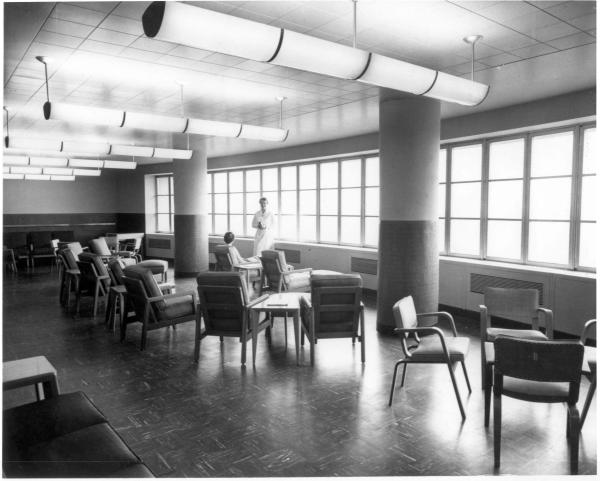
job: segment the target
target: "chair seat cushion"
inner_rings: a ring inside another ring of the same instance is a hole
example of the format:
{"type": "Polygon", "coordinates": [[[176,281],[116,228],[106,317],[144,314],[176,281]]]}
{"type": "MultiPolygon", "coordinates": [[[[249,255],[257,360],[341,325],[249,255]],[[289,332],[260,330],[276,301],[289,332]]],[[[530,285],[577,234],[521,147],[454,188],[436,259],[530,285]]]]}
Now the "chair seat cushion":
{"type": "Polygon", "coordinates": [[[164,299],[165,306],[160,312],[161,318],[170,319],[191,315],[194,313],[193,295],[183,295],[164,299]]]}
{"type": "Polygon", "coordinates": [[[514,398],[534,402],[567,402],[569,393],[569,383],[545,382],[535,381],[520,379],[504,376],[503,379],[503,394],[514,398]]]}
{"type": "MultiPolygon", "coordinates": [[[[441,341],[437,335],[429,335],[421,338],[421,342],[418,347],[412,353],[412,360],[420,362],[437,362],[444,361],[441,341]]],[[[446,346],[450,357],[451,362],[464,361],[469,349],[469,339],[464,337],[445,337],[446,346]]]]}
{"type": "Polygon", "coordinates": [[[547,340],[547,336],[540,331],[531,329],[515,329],[493,328],[488,328],[487,331],[488,341],[493,341],[500,335],[512,337],[516,337],[521,339],[534,340],[547,340]]]}
{"type": "Polygon", "coordinates": [[[303,291],[310,292],[310,273],[306,272],[296,273],[292,271],[291,273],[286,275],[286,286],[288,291],[303,291]]]}
{"type": "Polygon", "coordinates": [[[168,270],[168,261],[164,260],[156,259],[151,259],[147,260],[144,260],[136,264],[139,266],[143,266],[150,269],[153,274],[162,274],[168,270]]]}

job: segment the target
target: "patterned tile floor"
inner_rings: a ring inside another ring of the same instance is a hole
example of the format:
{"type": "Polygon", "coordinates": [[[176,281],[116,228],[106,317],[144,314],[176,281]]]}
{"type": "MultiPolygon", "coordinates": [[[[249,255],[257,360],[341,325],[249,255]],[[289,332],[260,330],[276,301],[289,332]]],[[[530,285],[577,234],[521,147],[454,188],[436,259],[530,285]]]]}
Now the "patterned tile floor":
{"type": "MultiPolygon", "coordinates": [[[[405,387],[396,391],[393,407],[387,406],[392,369],[401,351],[397,339],[376,333],[374,303],[368,301],[366,320],[366,364],[360,365],[360,345],[353,346],[349,340],[321,340],[317,346],[315,367],[310,367],[308,345],[301,350],[301,367],[296,367],[291,322],[287,347],[284,341],[282,320],[276,320],[271,347],[261,334],[255,367],[240,368],[240,343],[231,337],[221,344],[216,336],[203,339],[199,364],[193,363],[193,324],[178,326],[177,330],[165,329],[149,333],[147,351],[139,352],[140,328],[130,327],[126,342],[120,343],[116,334],[105,329],[103,313],[92,319],[90,302],[82,303],[82,317],[74,319],[59,306],[57,274],[41,267],[35,273],[5,274],[3,288],[3,335],[4,361],[43,354],[57,367],[62,392],[83,390],[105,414],[116,429],[156,475],[163,477],[225,477],[489,475],[494,474],[537,475],[568,475],[568,452],[565,434],[566,409],[561,405],[530,404],[507,399],[504,404],[501,470],[494,472],[492,430],[483,428],[483,398],[480,386],[478,331],[474,320],[456,317],[459,333],[471,337],[471,350],[467,366],[474,390],[469,397],[461,372],[456,376],[466,406],[467,420],[462,423],[447,371],[443,366],[410,366],[405,387]]],[[[592,406],[580,440],[580,474],[596,475],[596,409],[592,406]]],[[[4,407],[34,399],[31,391],[5,392],[4,407]]],[[[194,289],[194,280],[177,280],[178,292],[194,289]]],[[[582,381],[581,406],[589,383],[582,381]]]]}

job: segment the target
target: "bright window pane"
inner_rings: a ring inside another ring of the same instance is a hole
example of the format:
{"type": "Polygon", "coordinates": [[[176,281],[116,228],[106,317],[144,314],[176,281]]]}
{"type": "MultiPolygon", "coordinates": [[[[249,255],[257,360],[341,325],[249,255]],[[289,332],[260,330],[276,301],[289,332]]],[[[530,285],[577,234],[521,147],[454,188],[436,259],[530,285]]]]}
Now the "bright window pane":
{"type": "Polygon", "coordinates": [[[451,185],[451,217],[480,217],[481,186],[481,182],[472,182],[474,183],[454,184],[451,185]]]}
{"type": "Polygon", "coordinates": [[[217,193],[222,193],[227,192],[227,174],[228,173],[225,172],[221,173],[215,173],[214,176],[214,192],[217,193]]]}
{"type": "Polygon", "coordinates": [[[229,192],[243,192],[243,171],[238,171],[236,172],[229,172],[229,192]]]}
{"type": "Polygon", "coordinates": [[[559,264],[568,264],[569,232],[569,222],[530,222],[529,231],[529,261],[559,264]]]}
{"type": "Polygon", "coordinates": [[[379,187],[373,187],[369,188],[365,188],[365,215],[375,216],[379,216],[379,187]]]}
{"type": "Polygon", "coordinates": [[[209,194],[212,193],[212,182],[213,174],[208,174],[207,177],[207,191],[209,194]]]}
{"type": "Polygon", "coordinates": [[[495,179],[522,178],[524,166],[524,139],[514,139],[512,140],[494,142],[490,143],[489,160],[489,179],[495,179]]]}
{"type": "Polygon", "coordinates": [[[563,178],[535,179],[531,180],[530,205],[530,219],[545,219],[568,220],[570,216],[571,192],[571,177],[563,178]]]}
{"type": "Polygon", "coordinates": [[[338,243],[338,216],[325,216],[321,215],[320,220],[320,241],[325,242],[331,242],[338,243]]]}
{"type": "Polygon", "coordinates": [[[212,194],[208,194],[206,198],[206,200],[208,208],[208,212],[209,214],[213,212],[212,199],[213,198],[212,194]]]}
{"type": "Polygon", "coordinates": [[[342,215],[360,215],[361,209],[361,203],[360,188],[354,188],[350,189],[341,189],[341,211],[342,215]]]}
{"type": "Polygon", "coordinates": [[[596,267],[596,253],[597,249],[596,236],[596,223],[580,223],[580,237],[579,260],[579,265],[586,267],[596,267]]]}
{"type": "Polygon", "coordinates": [[[372,246],[376,247],[378,245],[379,223],[379,217],[365,217],[365,237],[364,241],[365,245],[372,246]]]}
{"type": "Polygon", "coordinates": [[[518,219],[522,218],[522,197],[523,181],[518,180],[516,181],[497,181],[489,182],[488,201],[488,216],[491,218],[509,218],[518,219]]]}
{"type": "MultiPolygon", "coordinates": [[[[277,192],[263,192],[263,196],[267,199],[268,203],[267,210],[268,210],[276,214],[279,213],[279,208],[278,197],[277,192]]],[[[258,206],[257,210],[261,208],[259,203],[258,206]]]]}
{"type": "Polygon", "coordinates": [[[521,221],[500,221],[490,220],[488,222],[487,245],[487,256],[490,257],[511,259],[518,260],[521,258],[521,221]]]}
{"type": "Polygon", "coordinates": [[[227,216],[225,215],[221,215],[217,214],[214,216],[215,220],[215,234],[219,235],[223,235],[227,230],[227,216]]]}
{"type": "Polygon", "coordinates": [[[170,214],[166,213],[168,214],[157,214],[157,231],[160,232],[170,232],[170,227],[169,222],[170,214]]]}
{"type": "Polygon", "coordinates": [[[259,199],[260,197],[258,193],[249,193],[245,195],[246,199],[245,211],[247,214],[254,213],[260,209],[259,199]]]}
{"type": "Polygon", "coordinates": [[[450,227],[450,252],[455,254],[478,255],[480,254],[480,221],[477,220],[452,219],[450,227]]]}
{"type": "Polygon", "coordinates": [[[248,170],[245,172],[246,178],[246,192],[260,192],[260,170],[248,170]]]}
{"type": "Polygon", "coordinates": [[[297,224],[295,215],[281,215],[279,220],[280,224],[280,236],[282,239],[297,240],[297,224]]]}
{"type": "Polygon", "coordinates": [[[596,183],[596,176],[584,176],[582,179],[582,187],[581,210],[581,220],[596,220],[597,208],[596,183]]]}
{"type": "Polygon", "coordinates": [[[246,225],[245,234],[248,236],[253,236],[255,235],[256,229],[252,228],[253,215],[248,215],[248,214],[244,217],[246,217],[246,225]]]}
{"type": "Polygon", "coordinates": [[[341,217],[341,236],[340,240],[342,243],[353,244],[360,244],[361,240],[360,223],[360,217],[341,217]]]}
{"type": "Polygon", "coordinates": [[[155,199],[157,199],[157,213],[169,213],[169,196],[159,196],[155,199]]]}
{"type": "Polygon", "coordinates": [[[379,157],[373,157],[365,159],[365,185],[370,186],[380,186],[380,180],[379,157]]]}
{"type": "Polygon", "coordinates": [[[598,162],[596,146],[596,128],[589,128],[584,131],[583,160],[583,173],[588,174],[597,173],[597,162],[598,162]]]}
{"type": "Polygon", "coordinates": [[[263,177],[262,182],[262,188],[263,192],[266,191],[273,191],[278,189],[277,168],[270,168],[268,169],[263,169],[262,173],[263,177]]]}
{"type": "Polygon", "coordinates": [[[301,189],[312,189],[316,188],[316,164],[308,164],[304,165],[299,165],[299,183],[301,189]]]}
{"type": "Polygon", "coordinates": [[[156,181],[157,195],[168,195],[169,193],[169,177],[164,176],[166,177],[156,177],[156,181]]]}
{"type": "Polygon", "coordinates": [[[243,198],[244,194],[238,193],[233,194],[229,194],[229,213],[240,214],[244,213],[243,204],[243,198]]]}
{"type": "Polygon", "coordinates": [[[438,248],[440,253],[444,253],[445,251],[445,219],[441,218],[443,219],[438,219],[437,228],[438,244],[438,248]]]}
{"type": "Polygon", "coordinates": [[[297,214],[297,191],[281,191],[281,203],[280,212],[284,214],[297,214]]]}
{"type": "Polygon", "coordinates": [[[299,239],[302,241],[316,241],[316,216],[300,216],[300,222],[299,239]]]}
{"type": "Polygon", "coordinates": [[[241,235],[242,234],[244,230],[243,225],[243,215],[230,215],[229,224],[229,230],[232,232],[237,235],[241,235]]]}
{"type": "Polygon", "coordinates": [[[327,190],[320,190],[320,211],[321,215],[334,215],[338,213],[338,189],[329,189],[327,190]]]}
{"type": "Polygon", "coordinates": [[[447,153],[447,149],[440,149],[439,153],[438,174],[438,182],[446,182],[446,175],[447,153]]]}
{"type": "Polygon", "coordinates": [[[341,162],[341,187],[353,187],[361,185],[361,159],[354,159],[352,160],[346,160],[341,162]]]}
{"type": "Polygon", "coordinates": [[[215,210],[214,208],[215,213],[227,213],[227,194],[214,194],[215,206],[215,210]]]}
{"type": "Polygon", "coordinates": [[[444,215],[445,217],[446,194],[446,184],[438,184],[438,215],[443,217],[444,215]]]}
{"type": "Polygon", "coordinates": [[[300,198],[300,214],[311,214],[316,215],[316,190],[305,190],[299,192],[300,198]]]}
{"type": "Polygon", "coordinates": [[[297,170],[296,166],[290,166],[286,167],[281,167],[281,190],[295,190],[297,186],[297,170]]]}
{"type": "Polygon", "coordinates": [[[338,162],[328,162],[326,163],[320,163],[320,188],[333,188],[338,187],[338,162]]]}
{"type": "Polygon", "coordinates": [[[573,137],[573,132],[563,132],[554,134],[535,136],[532,139],[531,166],[531,177],[562,175],[570,175],[572,171],[573,137]]]}
{"type": "Polygon", "coordinates": [[[452,157],[451,180],[456,181],[478,180],[481,179],[482,159],[482,146],[480,144],[452,148],[452,157]]]}

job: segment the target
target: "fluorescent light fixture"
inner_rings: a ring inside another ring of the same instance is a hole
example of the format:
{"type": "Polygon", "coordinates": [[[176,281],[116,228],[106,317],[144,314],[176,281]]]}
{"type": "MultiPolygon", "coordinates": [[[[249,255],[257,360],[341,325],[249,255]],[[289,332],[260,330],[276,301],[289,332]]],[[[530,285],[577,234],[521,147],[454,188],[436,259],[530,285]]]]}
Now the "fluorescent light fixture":
{"type": "Polygon", "coordinates": [[[195,134],[215,136],[233,137],[237,137],[241,130],[241,124],[238,123],[215,121],[200,119],[189,119],[189,121],[186,133],[195,134]]]}
{"type": "Polygon", "coordinates": [[[3,173],[10,173],[10,167],[6,166],[3,166],[3,173]]]}
{"type": "Polygon", "coordinates": [[[75,176],[73,175],[52,175],[51,177],[50,175],[50,180],[55,181],[75,181],[75,176]]]}
{"type": "Polygon", "coordinates": [[[60,120],[67,121],[75,119],[79,122],[83,123],[94,124],[110,125],[119,127],[123,125],[124,117],[124,112],[115,110],[88,106],[51,102],[44,103],[44,115],[46,119],[60,120]]]}
{"type": "Polygon", "coordinates": [[[20,149],[27,150],[37,150],[56,151],[60,151],[62,147],[62,141],[58,140],[41,139],[23,138],[16,137],[9,137],[8,148],[20,149]]]}
{"type": "Polygon", "coordinates": [[[483,101],[489,92],[489,86],[422,67],[415,66],[402,61],[287,30],[173,1],[151,2],[142,16],[144,32],[148,37],[193,47],[345,79],[359,80],[374,85],[408,92],[469,106],[477,105],[483,101]]]}
{"type": "Polygon", "coordinates": [[[186,159],[190,159],[193,153],[192,150],[168,149],[164,148],[154,148],[154,152],[152,157],[157,158],[186,159]]]}
{"type": "Polygon", "coordinates": [[[126,112],[124,126],[130,128],[134,128],[146,130],[152,130],[168,132],[184,132],[186,127],[187,119],[183,118],[172,117],[152,114],[140,113],[126,112]]]}
{"type": "Polygon", "coordinates": [[[101,174],[101,170],[83,169],[76,168],[72,170],[74,176],[100,176],[101,174]]]}
{"type": "Polygon", "coordinates": [[[10,173],[17,174],[42,174],[42,168],[40,167],[33,167],[18,166],[14,167],[11,167],[10,173]]]}
{"type": "Polygon", "coordinates": [[[4,172],[3,177],[5,180],[22,180],[24,179],[24,175],[22,174],[10,174],[5,173],[4,172]]]}
{"type": "Polygon", "coordinates": [[[253,139],[259,138],[263,140],[278,141],[285,141],[288,135],[289,131],[287,130],[276,128],[265,127],[250,125],[243,124],[242,129],[239,135],[240,138],[253,139]]]}
{"type": "Polygon", "coordinates": [[[111,156],[112,155],[137,156],[142,157],[152,157],[153,155],[154,148],[150,147],[137,146],[125,145],[112,145],[110,151],[111,156]]]}
{"type": "Polygon", "coordinates": [[[51,176],[50,175],[32,174],[26,174],[25,176],[25,180],[51,180],[51,176]]]}
{"type": "Polygon", "coordinates": [[[40,166],[45,167],[43,166],[54,167],[66,167],[68,162],[68,158],[60,158],[38,157],[30,157],[29,165],[34,166],[40,166]]]}
{"type": "Polygon", "coordinates": [[[96,143],[88,142],[68,141],[66,140],[62,142],[63,146],[62,151],[69,153],[69,152],[74,153],[83,153],[83,152],[96,155],[105,155],[109,154],[110,148],[110,144],[106,143],[96,143]]]}
{"type": "Polygon", "coordinates": [[[104,163],[104,167],[106,168],[123,169],[135,169],[137,164],[136,162],[128,161],[123,161],[105,160],[104,163]]]}
{"type": "Polygon", "coordinates": [[[105,165],[103,160],[90,159],[70,158],[68,164],[69,167],[88,168],[101,168],[105,165]]]}
{"type": "Polygon", "coordinates": [[[72,176],[73,174],[73,169],[67,168],[43,168],[43,174],[46,174],[58,176],[72,176]]]}
{"type": "Polygon", "coordinates": [[[4,155],[3,158],[3,163],[6,165],[28,165],[29,163],[29,157],[25,156],[18,156],[4,155]]]}

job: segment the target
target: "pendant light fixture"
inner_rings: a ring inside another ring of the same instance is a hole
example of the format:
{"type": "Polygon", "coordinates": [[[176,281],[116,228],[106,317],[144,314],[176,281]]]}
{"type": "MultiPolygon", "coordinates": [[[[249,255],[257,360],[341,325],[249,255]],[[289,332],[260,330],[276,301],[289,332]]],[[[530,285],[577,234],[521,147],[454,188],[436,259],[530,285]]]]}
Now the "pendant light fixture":
{"type": "Polygon", "coordinates": [[[144,33],[150,38],[268,63],[349,80],[356,80],[372,85],[394,89],[469,106],[477,105],[485,99],[490,89],[487,85],[408,63],[403,61],[288,30],[173,1],[151,2],[142,16],[144,33]]]}

